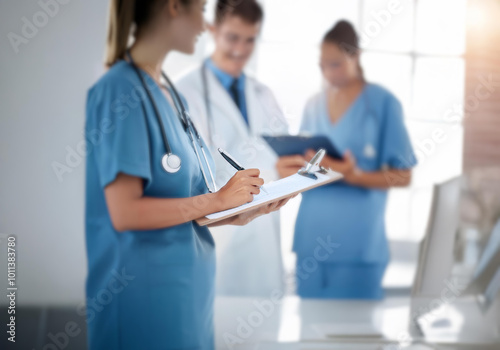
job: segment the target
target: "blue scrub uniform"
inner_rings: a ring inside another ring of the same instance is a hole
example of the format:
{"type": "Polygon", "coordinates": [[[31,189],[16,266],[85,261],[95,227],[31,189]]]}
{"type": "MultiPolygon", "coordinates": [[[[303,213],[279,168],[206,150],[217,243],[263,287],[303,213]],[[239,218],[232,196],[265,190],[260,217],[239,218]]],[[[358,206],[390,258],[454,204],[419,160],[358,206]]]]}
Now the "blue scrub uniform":
{"type": "MultiPolygon", "coordinates": [[[[144,197],[179,198],[196,196],[207,192],[201,171],[189,138],[175,112],[150,76],[145,76],[161,115],[172,151],[181,158],[182,166],[178,173],[166,173],[160,162],[165,152],[160,129],[151,103],[146,96],[138,76],[128,63],[121,61],[113,66],[89,91],[87,105],[86,133],[87,143],[86,206],[86,237],[88,261],[88,275],[86,283],[88,340],[90,350],[161,349],[213,349],[213,313],[215,260],[213,239],[207,227],[201,227],[192,221],[172,227],[153,230],[118,232],[113,228],[104,194],[104,188],[113,181],[120,172],[143,179],[144,197]],[[146,103],[147,123],[140,103],[141,99],[146,103]]],[[[212,157],[207,153],[211,167],[216,169],[212,157]]],[[[188,214],[192,207],[187,206],[181,210],[188,214]]],[[[207,205],[202,202],[193,205],[207,205]]]]}
{"type": "MultiPolygon", "coordinates": [[[[342,181],[303,193],[295,228],[293,249],[297,255],[297,292],[301,297],[312,298],[347,298],[378,299],[384,297],[381,283],[389,257],[389,252],[385,229],[384,218],[388,191],[352,186],[342,181]]],[[[327,136],[342,153],[349,149],[356,159],[358,167],[366,172],[379,171],[385,168],[410,169],[417,163],[404,123],[402,108],[397,99],[388,91],[377,85],[367,83],[360,94],[340,119],[335,123],[331,122],[328,113],[326,91],[316,95],[307,103],[300,132],[327,136]]]]}

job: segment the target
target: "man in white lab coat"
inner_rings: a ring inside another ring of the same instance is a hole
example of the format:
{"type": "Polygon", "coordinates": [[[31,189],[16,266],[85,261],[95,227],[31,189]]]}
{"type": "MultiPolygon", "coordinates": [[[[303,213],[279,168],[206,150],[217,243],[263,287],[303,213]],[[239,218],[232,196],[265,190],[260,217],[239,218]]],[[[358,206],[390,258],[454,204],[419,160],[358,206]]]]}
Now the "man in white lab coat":
{"type": "MultiPolygon", "coordinates": [[[[260,135],[279,135],[286,134],[288,130],[287,123],[271,91],[265,86],[243,72],[245,66],[254,50],[257,37],[260,31],[263,15],[262,7],[254,0],[219,0],[216,5],[215,24],[208,26],[215,42],[215,52],[200,65],[180,79],[176,85],[187,100],[193,121],[205,140],[209,145],[216,163],[216,181],[219,188],[230,179],[235,170],[216,150],[220,147],[226,151],[245,168],[259,168],[266,183],[278,179],[276,164],[278,157],[260,135]]],[[[268,297],[275,288],[282,292],[284,279],[280,246],[280,222],[279,211],[257,219],[245,226],[224,226],[211,228],[217,247],[217,265],[216,290],[219,295],[236,295],[268,297]]]]}

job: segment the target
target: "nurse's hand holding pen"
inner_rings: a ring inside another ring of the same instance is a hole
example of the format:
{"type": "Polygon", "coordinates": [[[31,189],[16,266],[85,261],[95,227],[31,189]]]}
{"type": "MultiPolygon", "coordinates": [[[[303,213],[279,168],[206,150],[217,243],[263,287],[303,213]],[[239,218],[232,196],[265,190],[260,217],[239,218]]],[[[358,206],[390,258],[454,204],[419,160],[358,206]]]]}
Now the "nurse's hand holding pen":
{"type": "MultiPolygon", "coordinates": [[[[236,207],[249,202],[253,201],[253,194],[260,194],[260,187],[264,184],[264,180],[259,177],[260,171],[257,169],[238,170],[235,174],[219,191],[215,193],[217,196],[218,206],[226,209],[236,207]]],[[[221,221],[209,226],[232,225],[245,225],[260,216],[278,210],[287,203],[289,199],[295,197],[295,195],[270,203],[265,206],[261,207],[221,221]]]]}
{"type": "MultiPolygon", "coordinates": [[[[143,196],[143,179],[123,173],[118,175],[114,181],[105,188],[105,195],[113,226],[119,232],[131,230],[149,230],[174,226],[200,218],[212,213],[236,207],[252,201],[253,195],[260,193],[260,187],[264,184],[264,180],[259,177],[260,173],[259,169],[248,169],[237,172],[219,191],[186,198],[160,198],[143,196]]],[[[257,217],[280,209],[293,195],[284,199],[273,202],[265,206],[231,218],[217,222],[212,226],[227,225],[244,225],[257,217]]]]}
{"type": "MultiPolygon", "coordinates": [[[[249,202],[253,201],[253,195],[261,193],[260,187],[264,184],[264,180],[259,177],[260,171],[257,169],[238,170],[233,177],[215,194],[219,197],[216,199],[220,202],[219,206],[226,209],[236,207],[249,202]]],[[[215,223],[209,227],[225,225],[234,225],[243,226],[260,216],[279,209],[286,204],[289,198],[273,202],[267,205],[215,223]]]]}

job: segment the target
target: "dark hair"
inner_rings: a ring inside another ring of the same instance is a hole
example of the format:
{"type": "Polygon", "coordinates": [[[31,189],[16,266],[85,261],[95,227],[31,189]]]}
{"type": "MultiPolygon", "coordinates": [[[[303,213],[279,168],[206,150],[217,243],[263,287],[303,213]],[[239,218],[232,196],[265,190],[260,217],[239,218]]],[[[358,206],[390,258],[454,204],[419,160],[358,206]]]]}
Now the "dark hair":
{"type": "Polygon", "coordinates": [[[358,36],[352,24],[345,20],[340,20],[326,33],[323,39],[323,42],[333,43],[338,45],[342,50],[351,55],[357,54],[359,47],[359,41],[358,36]]]}
{"type": "Polygon", "coordinates": [[[219,24],[223,22],[228,16],[235,16],[239,17],[249,24],[255,24],[259,23],[263,21],[264,14],[262,8],[259,3],[255,0],[218,0],[216,5],[215,14],[215,24],[219,24]]]}
{"type": "MultiPolygon", "coordinates": [[[[168,3],[168,0],[111,0],[110,5],[108,31],[106,61],[108,68],[118,61],[123,59],[128,46],[128,42],[130,37],[133,23],[135,26],[135,35],[141,32],[144,26],[148,24],[155,12],[168,3]]],[[[179,0],[184,5],[189,5],[192,0],[179,0]]]]}
{"type": "MultiPolygon", "coordinates": [[[[331,43],[335,44],[345,53],[350,56],[354,56],[360,54],[359,38],[352,24],[345,20],[340,20],[326,33],[323,39],[323,43],[331,43]]],[[[358,60],[358,68],[362,79],[364,79],[363,70],[358,60]]]]}

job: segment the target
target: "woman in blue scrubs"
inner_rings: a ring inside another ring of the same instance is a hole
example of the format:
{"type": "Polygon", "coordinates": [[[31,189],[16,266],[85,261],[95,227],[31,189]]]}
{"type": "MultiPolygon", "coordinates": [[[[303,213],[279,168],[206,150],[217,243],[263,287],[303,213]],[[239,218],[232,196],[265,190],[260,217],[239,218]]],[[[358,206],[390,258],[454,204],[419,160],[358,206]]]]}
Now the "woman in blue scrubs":
{"type": "MultiPolygon", "coordinates": [[[[300,296],[306,298],[325,298],[378,299],[384,297],[381,282],[390,257],[384,222],[388,188],[395,186],[407,186],[410,182],[411,168],[417,163],[404,124],[401,104],[391,93],[382,87],[365,81],[359,62],[358,38],[352,26],[347,21],[340,21],[325,35],[321,49],[321,70],[328,84],[326,89],[310,99],[305,109],[301,129],[301,133],[327,136],[338,149],[344,153],[344,159],[339,160],[326,156],[321,165],[342,173],[345,177],[342,182],[317,188],[304,193],[296,222],[293,248],[297,256],[297,291],[300,296]]],[[[316,151],[310,150],[304,155],[284,157],[279,161],[278,168],[282,176],[295,172],[303,165],[304,160],[310,160],[316,151]]]]}
{"type": "MultiPolygon", "coordinates": [[[[108,71],[88,92],[86,124],[87,149],[86,200],[86,237],[88,261],[88,275],[86,284],[88,339],[91,350],[146,349],[214,349],[213,324],[214,280],[215,267],[214,242],[208,228],[199,226],[194,220],[214,212],[234,207],[251,201],[263,183],[257,168],[239,171],[217,192],[209,193],[201,168],[210,165],[215,173],[213,158],[207,152],[206,163],[199,160],[173,104],[179,104],[172,87],[167,88],[160,82],[162,64],[170,50],[193,53],[196,39],[203,29],[204,0],[153,0],[149,1],[113,0],[111,4],[107,59],[108,71]],[[159,120],[164,124],[164,132],[173,153],[181,159],[181,168],[176,172],[165,171],[162,160],[167,151],[159,120]],[[135,28],[133,46],[127,47],[131,28],[135,28]],[[144,84],[151,93],[151,98],[145,93],[144,84]]],[[[225,220],[219,224],[243,225],[259,216],[278,209],[289,200],[284,199],[252,212],[225,220]]]]}

